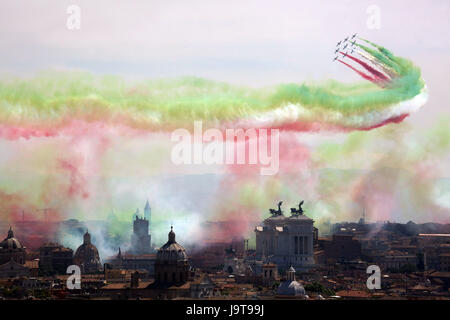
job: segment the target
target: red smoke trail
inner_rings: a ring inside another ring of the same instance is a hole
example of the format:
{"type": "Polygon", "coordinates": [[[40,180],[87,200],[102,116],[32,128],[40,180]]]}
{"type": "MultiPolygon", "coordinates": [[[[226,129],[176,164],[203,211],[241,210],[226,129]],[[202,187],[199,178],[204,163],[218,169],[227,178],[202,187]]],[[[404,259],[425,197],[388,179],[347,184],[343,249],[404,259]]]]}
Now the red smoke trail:
{"type": "Polygon", "coordinates": [[[60,167],[63,169],[68,171],[70,176],[70,181],[69,186],[67,192],[68,197],[72,197],[80,195],[84,198],[88,198],[89,194],[85,188],[86,182],[84,178],[79,171],[78,167],[79,163],[71,162],[67,160],[59,160],[60,167]]]}
{"type": "Polygon", "coordinates": [[[350,128],[343,127],[339,125],[325,123],[321,123],[317,121],[314,122],[310,121],[297,121],[293,122],[285,123],[278,125],[273,125],[271,129],[278,129],[281,131],[285,131],[308,132],[319,132],[323,131],[332,132],[343,132],[350,131],[350,128]]]}
{"type": "Polygon", "coordinates": [[[405,118],[409,116],[409,114],[400,114],[402,115],[392,117],[385,120],[381,122],[374,125],[360,128],[358,129],[364,131],[369,131],[376,128],[381,127],[387,124],[394,123],[398,123],[402,122],[405,118]]]}
{"type": "MultiPolygon", "coordinates": [[[[362,66],[368,71],[372,73],[373,75],[381,80],[386,81],[390,81],[390,79],[380,72],[369,65],[363,61],[359,59],[348,54],[347,55],[345,55],[362,66]]],[[[340,53],[344,54],[341,52],[340,52],[340,53]]]]}
{"type": "Polygon", "coordinates": [[[10,140],[16,140],[22,138],[29,139],[33,137],[52,137],[58,135],[57,131],[51,128],[47,129],[29,128],[19,127],[4,125],[0,125],[0,137],[10,140]]]}
{"type": "Polygon", "coordinates": [[[377,85],[381,86],[382,88],[382,84],[380,82],[380,80],[373,78],[365,73],[358,70],[352,66],[346,63],[339,59],[336,61],[338,61],[350,68],[359,74],[359,75],[365,79],[370,81],[377,85]]]}

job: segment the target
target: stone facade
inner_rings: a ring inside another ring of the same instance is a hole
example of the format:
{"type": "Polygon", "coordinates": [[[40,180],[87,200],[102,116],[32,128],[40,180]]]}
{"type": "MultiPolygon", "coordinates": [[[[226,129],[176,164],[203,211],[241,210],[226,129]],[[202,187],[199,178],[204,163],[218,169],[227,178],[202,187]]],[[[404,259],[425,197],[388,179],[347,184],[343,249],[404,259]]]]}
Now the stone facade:
{"type": "Polygon", "coordinates": [[[69,248],[65,248],[61,245],[57,243],[46,243],[39,249],[39,269],[41,273],[46,274],[51,274],[55,273],[62,274],[66,274],[67,267],[73,264],[73,250],[69,248]]]}
{"type": "Polygon", "coordinates": [[[108,260],[106,263],[110,264],[114,269],[131,270],[146,270],[149,276],[154,276],[155,272],[155,268],[156,254],[143,254],[139,255],[129,254],[122,254],[119,247],[119,253],[113,258],[108,260]]]}
{"type": "Polygon", "coordinates": [[[271,285],[277,281],[279,280],[278,273],[278,269],[276,265],[274,264],[268,263],[270,264],[264,264],[262,267],[262,281],[264,285],[271,285]]]}
{"type": "Polygon", "coordinates": [[[15,237],[14,239],[14,234],[12,228],[10,228],[7,236],[0,244],[0,264],[4,264],[12,260],[23,265],[25,262],[26,253],[25,249],[19,241],[15,237]]]}
{"type": "Polygon", "coordinates": [[[14,278],[18,277],[29,276],[30,274],[30,269],[15,261],[11,259],[10,261],[4,264],[0,265],[0,278],[14,278]]]}
{"type": "Polygon", "coordinates": [[[314,232],[313,225],[314,221],[303,214],[287,217],[282,214],[278,214],[266,219],[263,221],[263,225],[255,227],[256,239],[256,259],[276,264],[281,269],[285,270],[292,266],[301,271],[305,271],[311,268],[314,264],[313,239],[314,232]]]}
{"type": "Polygon", "coordinates": [[[134,254],[149,254],[151,251],[151,237],[149,234],[149,222],[146,218],[142,218],[136,215],[133,224],[133,233],[131,237],[131,245],[132,243],[131,252],[134,254]]]}
{"type": "Polygon", "coordinates": [[[356,259],[362,257],[362,253],[361,244],[358,240],[354,239],[352,235],[333,235],[332,240],[327,240],[322,242],[323,250],[324,250],[326,259],[332,258],[338,261],[342,261],[356,259]]]}

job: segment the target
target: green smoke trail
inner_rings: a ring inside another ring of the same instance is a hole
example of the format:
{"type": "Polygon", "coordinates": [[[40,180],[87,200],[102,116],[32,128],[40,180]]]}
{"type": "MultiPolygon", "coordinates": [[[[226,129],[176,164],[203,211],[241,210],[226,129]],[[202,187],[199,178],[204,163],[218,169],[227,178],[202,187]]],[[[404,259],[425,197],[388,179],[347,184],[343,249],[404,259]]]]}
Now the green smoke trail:
{"type": "Polygon", "coordinates": [[[368,40],[361,38],[359,38],[374,47],[378,49],[380,52],[393,61],[395,60],[395,56],[387,49],[372,42],[368,40]]]}
{"type": "MultiPolygon", "coordinates": [[[[371,112],[386,111],[385,118],[390,117],[394,105],[413,98],[421,93],[425,85],[419,68],[407,59],[395,56],[387,49],[364,40],[375,47],[375,50],[361,44],[356,44],[385,68],[394,70],[398,76],[384,89],[369,83],[343,84],[336,81],[330,81],[320,84],[301,84],[291,83],[261,88],[242,87],[220,82],[193,77],[187,77],[175,79],[150,80],[138,82],[127,82],[118,77],[108,76],[95,76],[89,73],[77,72],[60,73],[50,72],[42,73],[30,79],[4,79],[0,81],[0,123],[20,126],[33,125],[41,126],[62,124],[71,119],[78,119],[90,121],[123,122],[128,125],[137,127],[162,129],[180,125],[197,120],[214,123],[230,122],[254,118],[293,104],[298,111],[305,111],[309,114],[307,121],[327,122],[347,126],[346,117],[354,117],[370,125],[370,118],[365,116],[371,112]]],[[[349,125],[358,127],[358,122],[349,125]]]]}

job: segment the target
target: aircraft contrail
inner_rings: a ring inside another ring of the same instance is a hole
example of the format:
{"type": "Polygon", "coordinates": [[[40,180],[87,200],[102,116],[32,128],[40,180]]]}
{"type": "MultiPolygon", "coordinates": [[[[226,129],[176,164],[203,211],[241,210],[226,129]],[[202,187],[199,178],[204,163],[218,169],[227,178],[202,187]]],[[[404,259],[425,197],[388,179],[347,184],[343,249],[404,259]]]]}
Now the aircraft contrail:
{"type": "MultiPolygon", "coordinates": [[[[381,80],[376,83],[378,83],[383,84],[385,82],[389,82],[391,79],[382,74],[382,73],[369,65],[363,61],[357,58],[350,55],[351,54],[346,54],[347,58],[348,57],[362,66],[374,76],[375,78],[381,80]]],[[[342,53],[343,55],[343,52],[339,52],[342,53]]]]}
{"type": "Polygon", "coordinates": [[[297,83],[286,83],[264,88],[250,88],[194,77],[145,81],[140,83],[126,81],[117,77],[103,77],[85,73],[58,72],[41,74],[33,78],[17,79],[13,81],[0,80],[0,138],[12,139],[55,136],[60,135],[78,135],[83,125],[94,125],[99,128],[129,129],[141,131],[171,132],[178,128],[193,128],[193,121],[203,121],[203,128],[275,128],[299,131],[324,130],[364,130],[403,119],[424,105],[427,99],[427,90],[419,68],[407,59],[396,56],[385,48],[362,39],[368,46],[356,43],[361,60],[352,55],[345,55],[352,61],[363,67],[368,73],[363,72],[340,59],[338,61],[371,82],[348,84],[332,80],[321,84],[297,83]]]}

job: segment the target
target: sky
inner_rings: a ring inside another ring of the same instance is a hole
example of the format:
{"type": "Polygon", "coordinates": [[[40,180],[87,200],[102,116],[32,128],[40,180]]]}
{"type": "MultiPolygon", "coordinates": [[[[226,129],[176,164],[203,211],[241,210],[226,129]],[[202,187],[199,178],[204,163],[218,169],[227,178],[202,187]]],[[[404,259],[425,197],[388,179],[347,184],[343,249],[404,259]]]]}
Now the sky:
{"type": "MultiPolygon", "coordinates": [[[[445,1],[137,1],[0,0],[0,75],[2,79],[31,78],[43,71],[54,70],[63,72],[86,71],[96,75],[115,75],[130,81],[191,76],[226,82],[234,85],[257,88],[293,82],[337,80],[348,83],[361,81],[358,76],[332,60],[336,42],[355,32],[414,62],[420,69],[429,91],[428,103],[399,125],[391,125],[365,133],[331,134],[286,133],[289,154],[278,177],[248,177],[218,166],[179,168],[163,161],[171,150],[158,134],[121,136],[121,129],[110,129],[114,138],[97,136],[90,140],[72,138],[17,140],[0,139],[0,171],[3,177],[0,190],[9,197],[30,195],[30,209],[45,205],[57,198],[51,205],[60,206],[67,204],[62,217],[105,218],[113,208],[130,215],[149,198],[155,209],[172,221],[186,216],[197,222],[217,218],[244,219],[246,233],[252,233],[251,221],[260,219],[283,196],[293,207],[299,198],[304,198],[312,216],[321,223],[331,220],[358,219],[364,206],[369,206],[369,220],[391,219],[403,222],[410,220],[449,222],[450,218],[449,132],[447,127],[450,92],[447,84],[450,68],[450,3],[445,1]],[[77,5],[81,10],[80,29],[71,30],[66,27],[68,5],[77,5]],[[78,174],[63,175],[68,166],[55,170],[47,167],[55,158],[60,162],[78,160],[78,174]],[[58,198],[58,186],[85,186],[85,190],[70,199],[58,198]],[[374,5],[379,8],[380,25],[376,30],[367,26],[374,5]],[[46,192],[36,190],[50,185],[57,189],[46,192]],[[365,200],[363,192],[375,194],[373,198],[365,200]],[[61,181],[57,171],[69,181],[61,181]],[[102,161],[88,161],[98,156],[102,161]]],[[[180,222],[180,227],[190,235],[189,223],[180,222]]]]}
{"type": "Polygon", "coordinates": [[[153,78],[193,75],[228,82],[256,86],[311,79],[318,80],[337,77],[344,81],[354,81],[356,76],[348,72],[342,72],[342,66],[331,63],[332,51],[337,40],[355,32],[385,46],[401,56],[407,56],[421,67],[424,77],[433,89],[430,99],[432,106],[418,123],[430,123],[434,114],[446,109],[439,101],[448,100],[450,94],[442,79],[448,76],[450,61],[449,6],[447,1],[292,1],[171,1],[168,5],[166,1],[60,1],[50,0],[32,1],[21,0],[15,1],[1,0],[0,5],[2,18],[0,22],[1,52],[0,71],[26,75],[46,68],[81,69],[104,74],[118,74],[132,77],[153,78]],[[66,26],[68,5],[77,4],[81,10],[80,30],[69,30],[66,26]],[[371,13],[366,10],[375,4],[380,10],[380,29],[369,29],[367,23],[371,13]]]}

